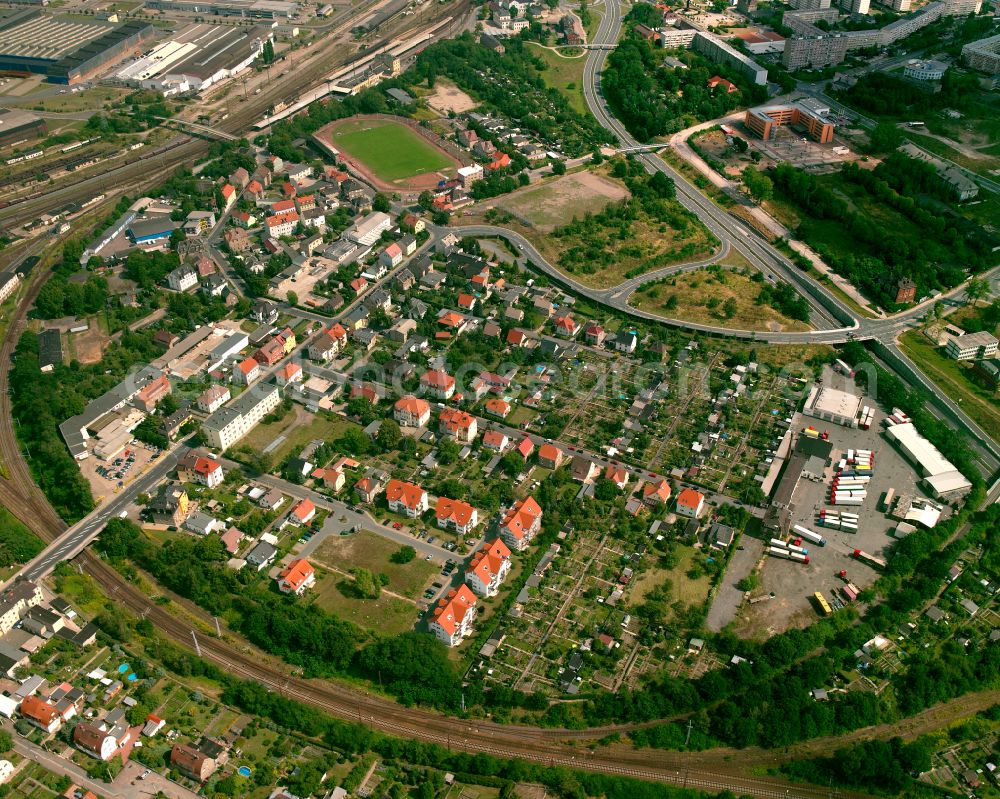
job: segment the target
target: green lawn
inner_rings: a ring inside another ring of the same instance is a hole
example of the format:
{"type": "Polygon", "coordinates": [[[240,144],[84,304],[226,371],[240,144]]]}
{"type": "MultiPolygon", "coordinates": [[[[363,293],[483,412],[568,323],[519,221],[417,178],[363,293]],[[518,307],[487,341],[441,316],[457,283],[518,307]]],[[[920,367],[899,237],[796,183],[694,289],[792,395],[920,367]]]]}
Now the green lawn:
{"type": "Polygon", "coordinates": [[[350,595],[346,587],[351,583],[351,578],[335,572],[329,572],[319,578],[314,588],[309,591],[307,601],[312,601],[322,608],[361,627],[383,634],[393,635],[412,629],[418,612],[416,606],[385,593],[376,600],[358,598],[350,595]]]}
{"type": "MultiPolygon", "coordinates": [[[[546,84],[555,88],[565,96],[574,110],[582,114],[588,113],[583,91],[583,71],[586,58],[582,55],[569,57],[532,42],[530,52],[544,62],[546,67],[541,76],[546,84]]],[[[599,20],[601,15],[593,14],[594,18],[599,20]]]]}
{"type": "Polygon", "coordinates": [[[399,545],[365,529],[359,534],[348,536],[330,536],[317,548],[312,557],[318,565],[325,565],[343,572],[349,572],[355,568],[366,568],[377,574],[382,573],[388,575],[389,583],[385,587],[391,592],[415,599],[424,589],[437,569],[418,555],[415,559],[405,564],[391,563],[390,556],[400,549],[399,545]]]}
{"type": "Polygon", "coordinates": [[[446,169],[453,166],[452,161],[404,125],[392,121],[360,120],[343,123],[333,128],[329,134],[335,146],[363,163],[381,180],[391,182],[430,172],[446,169]]]}

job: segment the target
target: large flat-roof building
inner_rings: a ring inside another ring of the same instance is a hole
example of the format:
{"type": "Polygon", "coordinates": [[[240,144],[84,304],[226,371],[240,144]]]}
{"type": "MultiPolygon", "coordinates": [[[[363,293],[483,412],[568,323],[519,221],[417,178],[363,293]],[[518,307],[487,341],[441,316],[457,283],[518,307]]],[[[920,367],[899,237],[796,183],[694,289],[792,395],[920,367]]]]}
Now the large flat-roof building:
{"type": "Polygon", "coordinates": [[[688,20],[678,18],[675,25],[667,26],[656,30],[658,40],[663,48],[678,48],[691,49],[705,56],[714,63],[724,64],[739,72],[755,85],[767,85],[767,69],[730,45],[719,37],[698,27],[688,20]]]}
{"type": "Polygon", "coordinates": [[[220,16],[270,20],[293,17],[297,11],[299,3],[282,0],[212,0],[208,3],[201,0],[147,0],[146,7],[157,10],[174,10],[204,15],[209,14],[220,16]]]}
{"type": "Polygon", "coordinates": [[[835,124],[828,118],[829,109],[807,101],[801,101],[789,104],[761,106],[746,110],[744,121],[746,127],[762,139],[767,140],[774,138],[778,127],[785,125],[801,126],[813,140],[823,144],[832,142],[835,124]]]}
{"type": "Polygon", "coordinates": [[[887,437],[897,444],[903,452],[918,468],[924,478],[924,483],[937,498],[941,499],[966,493],[972,488],[971,484],[934,445],[920,434],[912,423],[907,423],[891,425],[887,430],[887,437]]]}
{"type": "MultiPolygon", "coordinates": [[[[812,23],[824,18],[828,22],[836,20],[836,9],[823,9],[787,12],[783,18],[783,23],[793,30],[793,35],[787,40],[782,59],[783,64],[789,69],[812,68],[837,65],[844,61],[848,52],[871,47],[884,47],[894,43],[944,16],[963,13],[958,4],[964,0],[933,0],[920,9],[879,29],[829,32],[821,29],[812,23]],[[830,11],[833,15],[832,20],[826,17],[830,11]]],[[[909,8],[900,8],[903,12],[909,8]]]]}
{"type": "Polygon", "coordinates": [[[959,336],[951,336],[948,340],[946,346],[946,352],[949,357],[957,361],[972,360],[990,358],[996,355],[998,350],[998,339],[986,330],[973,333],[969,333],[959,336]]]}
{"type": "Polygon", "coordinates": [[[19,109],[0,109],[0,146],[4,146],[36,139],[47,134],[47,125],[45,120],[35,115],[19,109]]]}
{"type": "Polygon", "coordinates": [[[159,91],[166,95],[201,91],[246,69],[259,57],[265,44],[271,37],[271,31],[262,26],[248,27],[233,27],[203,24],[192,24],[170,39],[159,44],[144,56],[125,65],[114,74],[112,81],[131,86],[159,91]]]}
{"type": "Polygon", "coordinates": [[[803,410],[804,415],[852,428],[857,427],[857,417],[861,403],[861,399],[853,393],[814,383],[803,410]]]}
{"type": "Polygon", "coordinates": [[[992,75],[1000,74],[1000,35],[990,37],[964,45],[962,52],[962,57],[970,68],[992,75]]]}
{"type": "Polygon", "coordinates": [[[138,51],[155,36],[155,29],[146,22],[131,20],[115,27],[101,22],[54,16],[39,9],[30,9],[14,15],[0,22],[0,70],[44,74],[50,82],[69,84],[77,83],[89,78],[130,54],[138,51]]]}
{"type": "Polygon", "coordinates": [[[210,415],[202,425],[207,441],[212,446],[224,451],[247,434],[269,413],[281,403],[281,395],[277,385],[259,383],[251,386],[233,402],[210,415]]]}

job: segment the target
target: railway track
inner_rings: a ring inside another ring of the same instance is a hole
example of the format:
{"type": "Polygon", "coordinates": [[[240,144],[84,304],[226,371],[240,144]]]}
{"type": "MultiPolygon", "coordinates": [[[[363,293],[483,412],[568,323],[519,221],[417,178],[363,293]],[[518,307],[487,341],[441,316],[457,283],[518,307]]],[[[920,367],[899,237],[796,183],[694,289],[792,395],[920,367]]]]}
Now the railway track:
{"type": "MultiPolygon", "coordinates": [[[[204,139],[181,136],[156,152],[144,154],[134,160],[99,175],[95,175],[68,186],[36,191],[7,200],[5,205],[0,204],[0,222],[10,227],[29,221],[45,211],[73,202],[83,201],[100,193],[110,194],[114,186],[124,182],[140,182],[146,187],[154,186],[180,166],[192,164],[207,153],[211,142],[204,139]]],[[[234,102],[228,118],[215,126],[220,130],[236,136],[246,136],[253,122],[265,116],[267,108],[277,100],[296,98],[308,89],[320,83],[325,75],[358,57],[357,52],[330,59],[331,53],[343,48],[342,35],[351,29],[349,20],[333,30],[324,41],[314,46],[303,59],[288,70],[288,74],[276,77],[268,90],[243,102],[234,102]]],[[[469,0],[454,0],[426,16],[406,18],[414,25],[405,25],[392,32],[392,36],[404,35],[415,29],[433,25],[447,18],[453,18],[465,14],[470,6],[469,0]]],[[[365,50],[389,42],[387,38],[368,46],[365,50]]],[[[352,16],[368,7],[364,6],[353,11],[352,16]]]]}
{"type": "MultiPolygon", "coordinates": [[[[282,696],[319,708],[335,716],[387,734],[436,743],[450,749],[507,758],[514,756],[530,761],[681,785],[713,791],[728,790],[760,797],[830,798],[826,788],[794,784],[778,777],[751,777],[741,773],[740,754],[733,750],[716,750],[706,753],[682,753],[632,749],[626,745],[597,749],[566,744],[567,739],[581,743],[622,730],[622,727],[602,727],[581,731],[503,726],[486,721],[454,719],[423,710],[408,709],[382,697],[361,694],[318,680],[308,680],[288,675],[284,669],[272,667],[258,655],[241,652],[240,647],[210,636],[198,635],[198,644],[202,657],[223,667],[228,673],[263,685],[282,696]]],[[[89,552],[81,557],[86,572],[118,603],[150,621],[164,636],[192,648],[192,625],[174,615],[129,584],[123,583],[115,570],[89,552]]],[[[185,602],[183,610],[210,624],[210,618],[185,602]]],[[[844,793],[844,797],[862,796],[844,793]]]]}
{"type": "MultiPolygon", "coordinates": [[[[618,725],[578,731],[505,726],[483,721],[470,721],[444,717],[428,710],[405,708],[385,698],[326,682],[290,676],[287,667],[223,639],[202,635],[197,639],[202,656],[243,679],[255,681],[282,695],[313,706],[342,719],[363,724],[387,734],[437,743],[455,750],[520,758],[530,761],[675,784],[713,792],[724,790],[772,799],[830,799],[829,789],[792,783],[781,778],[747,776],[745,766],[771,766],[785,759],[773,752],[717,750],[701,753],[683,753],[633,749],[622,744],[595,750],[565,742],[583,743],[629,729],[618,725]]],[[[27,312],[48,274],[43,270],[33,275],[0,349],[0,452],[8,477],[0,480],[0,501],[47,543],[67,529],[33,480],[13,431],[9,392],[9,366],[27,312]]],[[[132,612],[150,620],[167,639],[192,650],[191,624],[156,604],[96,556],[86,551],[78,561],[108,596],[132,612]]],[[[189,163],[209,146],[207,142],[180,136],[156,171],[149,172],[149,157],[122,166],[111,177],[117,183],[116,194],[140,184],[148,186],[183,163],[189,163]]],[[[228,128],[242,131],[264,108],[247,104],[230,118],[228,128]]],[[[322,63],[298,73],[288,86],[307,86],[332,67],[322,63]]],[[[101,191],[82,180],[81,185],[64,190],[82,200],[101,191]]],[[[187,602],[183,610],[206,624],[211,618],[187,602]]],[[[864,796],[858,793],[837,792],[845,799],[864,796]]],[[[799,757],[816,751],[799,749],[799,757]]],[[[49,204],[55,192],[46,195],[49,204]]]]}

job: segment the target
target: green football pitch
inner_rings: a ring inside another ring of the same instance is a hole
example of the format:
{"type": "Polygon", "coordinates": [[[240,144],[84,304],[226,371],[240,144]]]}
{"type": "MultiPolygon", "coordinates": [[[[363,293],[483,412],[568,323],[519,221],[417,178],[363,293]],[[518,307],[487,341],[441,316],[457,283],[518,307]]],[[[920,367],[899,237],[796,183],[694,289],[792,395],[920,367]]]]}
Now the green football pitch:
{"type": "Polygon", "coordinates": [[[391,183],[423,174],[453,167],[453,162],[405,125],[389,121],[371,120],[359,120],[336,126],[329,134],[335,147],[367,167],[375,177],[387,183],[391,183]]]}

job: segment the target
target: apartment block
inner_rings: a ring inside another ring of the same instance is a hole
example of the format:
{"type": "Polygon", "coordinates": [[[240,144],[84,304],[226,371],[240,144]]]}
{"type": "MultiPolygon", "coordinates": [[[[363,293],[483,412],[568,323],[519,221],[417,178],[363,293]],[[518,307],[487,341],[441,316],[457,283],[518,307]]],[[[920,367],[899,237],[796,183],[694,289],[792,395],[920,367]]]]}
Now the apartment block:
{"type": "Polygon", "coordinates": [[[212,413],[202,425],[209,444],[223,451],[246,435],[269,413],[281,403],[281,396],[278,387],[273,384],[257,384],[250,387],[231,404],[212,413]]]}
{"type": "Polygon", "coordinates": [[[835,125],[826,117],[830,110],[824,107],[814,108],[805,102],[798,103],[755,107],[747,110],[744,120],[746,127],[762,139],[767,140],[773,139],[779,126],[792,125],[803,127],[812,139],[822,144],[831,143],[835,125]]]}

